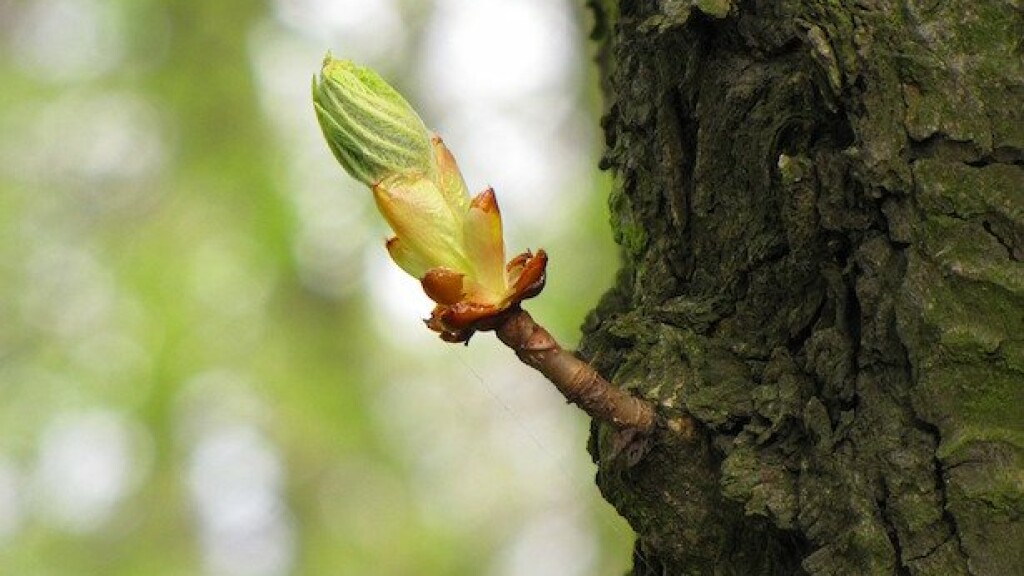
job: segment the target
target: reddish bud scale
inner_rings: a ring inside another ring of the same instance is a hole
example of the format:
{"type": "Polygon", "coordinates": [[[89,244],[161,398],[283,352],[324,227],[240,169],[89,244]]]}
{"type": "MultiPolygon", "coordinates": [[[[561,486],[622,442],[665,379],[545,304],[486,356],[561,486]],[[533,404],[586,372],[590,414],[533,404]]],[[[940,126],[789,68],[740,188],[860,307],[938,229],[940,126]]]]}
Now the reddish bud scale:
{"type": "Polygon", "coordinates": [[[466,342],[477,330],[493,330],[505,312],[516,307],[524,300],[538,295],[543,289],[546,279],[547,255],[542,249],[535,254],[528,252],[518,255],[506,266],[511,285],[505,299],[495,304],[475,302],[466,298],[451,302],[455,281],[451,277],[451,271],[440,269],[431,270],[422,281],[424,291],[438,304],[426,324],[429,328],[439,333],[442,339],[451,342],[466,342]]]}

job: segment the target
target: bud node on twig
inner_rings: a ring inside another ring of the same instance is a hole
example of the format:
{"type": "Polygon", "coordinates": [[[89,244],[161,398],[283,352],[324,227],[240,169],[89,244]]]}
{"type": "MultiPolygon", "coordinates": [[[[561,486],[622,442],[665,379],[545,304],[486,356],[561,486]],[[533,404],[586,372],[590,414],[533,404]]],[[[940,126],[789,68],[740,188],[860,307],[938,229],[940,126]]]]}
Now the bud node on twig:
{"type": "Polygon", "coordinates": [[[587,364],[561,348],[551,335],[520,308],[521,301],[538,295],[545,285],[547,256],[543,250],[524,252],[506,262],[501,215],[494,191],[489,188],[472,198],[453,155],[438,136],[431,135],[411,105],[373,70],[327,55],[319,76],[313,79],[312,93],[315,113],[330,150],[348,174],[371,188],[376,205],[396,235],[385,243],[389,254],[402,269],[419,280],[426,294],[437,304],[425,324],[447,342],[467,342],[474,332],[492,330],[527,364],[543,373],[569,400],[595,418],[611,423],[620,429],[645,432],[655,427],[654,405],[613,386],[587,364]]]}

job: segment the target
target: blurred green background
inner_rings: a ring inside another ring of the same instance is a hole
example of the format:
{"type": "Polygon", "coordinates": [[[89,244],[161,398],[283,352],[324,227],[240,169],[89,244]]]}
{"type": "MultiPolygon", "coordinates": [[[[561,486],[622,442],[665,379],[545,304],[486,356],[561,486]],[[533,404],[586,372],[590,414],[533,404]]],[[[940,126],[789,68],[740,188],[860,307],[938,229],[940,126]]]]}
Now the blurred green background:
{"type": "Polygon", "coordinates": [[[382,243],[387,232],[366,190],[347,178],[322,143],[309,101],[309,83],[326,49],[375,67],[403,91],[454,151],[473,190],[493,185],[502,204],[510,253],[543,246],[552,258],[547,292],[527,307],[569,346],[578,339],[577,327],[611,281],[617,262],[604,208],[608,182],[596,172],[598,100],[586,37],[587,15],[573,0],[0,0],[0,575],[141,575],[428,574],[559,575],[622,574],[628,565],[631,532],[598,495],[586,449],[587,421],[486,333],[467,347],[445,345],[421,325],[431,305],[388,259],[382,243]]]}

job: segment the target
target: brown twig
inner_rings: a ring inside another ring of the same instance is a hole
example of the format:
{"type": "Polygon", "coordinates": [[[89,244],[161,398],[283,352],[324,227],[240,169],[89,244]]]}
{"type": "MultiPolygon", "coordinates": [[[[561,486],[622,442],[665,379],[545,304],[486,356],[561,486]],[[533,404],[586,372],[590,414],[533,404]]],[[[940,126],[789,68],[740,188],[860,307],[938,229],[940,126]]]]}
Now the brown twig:
{"type": "Polygon", "coordinates": [[[602,377],[588,364],[562,348],[546,329],[536,323],[528,312],[516,307],[504,314],[495,330],[499,339],[513,350],[523,362],[539,371],[553,383],[569,402],[576,404],[594,418],[608,422],[620,429],[632,429],[642,433],[650,432],[655,427],[656,415],[653,404],[613,385],[602,377]]]}

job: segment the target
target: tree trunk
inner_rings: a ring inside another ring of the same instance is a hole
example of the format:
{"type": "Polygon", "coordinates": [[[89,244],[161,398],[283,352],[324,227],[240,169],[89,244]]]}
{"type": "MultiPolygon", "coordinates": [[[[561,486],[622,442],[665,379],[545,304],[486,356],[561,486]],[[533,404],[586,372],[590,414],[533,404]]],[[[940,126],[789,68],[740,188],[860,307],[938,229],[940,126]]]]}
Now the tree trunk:
{"type": "Polygon", "coordinates": [[[611,431],[599,426],[591,439],[600,489],[637,531],[634,574],[805,574],[1024,575],[1024,8],[1019,0],[801,1],[657,0],[590,0],[607,102],[605,163],[619,179],[610,201],[616,234],[626,259],[617,283],[587,321],[582,352],[604,376],[657,402],[663,424],[643,458],[622,464],[611,431]],[[695,428],[673,425],[691,414],[695,428]]]}

